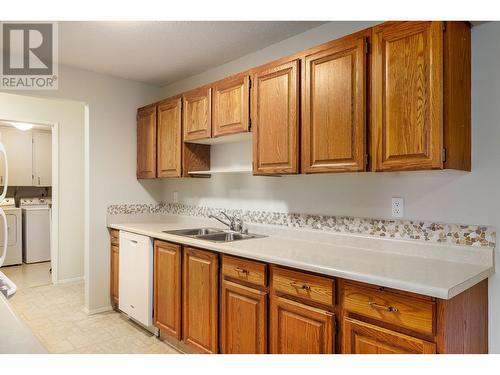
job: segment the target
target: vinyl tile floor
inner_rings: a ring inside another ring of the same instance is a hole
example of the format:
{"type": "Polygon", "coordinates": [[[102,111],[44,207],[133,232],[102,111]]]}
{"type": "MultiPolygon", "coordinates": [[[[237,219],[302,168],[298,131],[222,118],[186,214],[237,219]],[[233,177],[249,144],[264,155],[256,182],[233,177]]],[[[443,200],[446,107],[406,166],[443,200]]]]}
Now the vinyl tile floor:
{"type": "Polygon", "coordinates": [[[112,311],[88,316],[83,310],[84,288],[83,282],[69,284],[33,286],[19,288],[16,294],[9,300],[13,309],[23,321],[27,324],[49,353],[98,354],[178,354],[177,350],[157,338],[118,312],[112,311]]]}
{"type": "Polygon", "coordinates": [[[0,269],[6,276],[16,284],[18,290],[31,287],[51,284],[51,275],[50,271],[51,267],[51,262],[41,262],[43,263],[25,264],[14,266],[7,266],[0,269]]]}

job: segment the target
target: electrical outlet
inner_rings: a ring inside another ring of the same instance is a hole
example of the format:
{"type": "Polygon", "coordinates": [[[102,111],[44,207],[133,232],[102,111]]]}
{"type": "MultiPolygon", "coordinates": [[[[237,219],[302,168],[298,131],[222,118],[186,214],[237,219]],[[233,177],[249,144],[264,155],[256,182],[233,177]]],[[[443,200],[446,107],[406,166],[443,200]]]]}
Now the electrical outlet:
{"type": "Polygon", "coordinates": [[[173,203],[178,203],[179,199],[178,193],[179,192],[175,191],[173,193],[173,203]]]}
{"type": "Polygon", "coordinates": [[[392,217],[399,218],[403,218],[404,216],[404,198],[392,198],[392,217]]]}

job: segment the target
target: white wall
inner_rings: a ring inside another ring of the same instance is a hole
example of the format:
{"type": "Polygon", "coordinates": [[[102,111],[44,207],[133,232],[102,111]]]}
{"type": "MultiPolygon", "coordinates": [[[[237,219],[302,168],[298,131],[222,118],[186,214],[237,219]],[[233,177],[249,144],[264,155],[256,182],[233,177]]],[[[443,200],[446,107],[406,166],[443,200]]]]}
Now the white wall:
{"type": "MultiPolygon", "coordinates": [[[[473,125],[473,164],[471,173],[448,171],[392,173],[361,173],[276,177],[255,177],[248,175],[217,175],[209,179],[183,180],[172,180],[164,183],[164,200],[172,201],[172,191],[178,191],[180,202],[230,208],[234,207],[368,217],[390,217],[390,207],[391,197],[405,197],[405,218],[459,223],[491,225],[500,228],[500,146],[500,107],[498,103],[500,95],[500,43],[500,22],[483,24],[472,29],[473,63],[472,71],[473,125]]],[[[329,23],[217,68],[166,87],[164,96],[176,94],[248,68],[339,37],[371,25],[367,23],[329,23]]],[[[490,280],[490,352],[500,353],[500,278],[497,273],[490,280]]]]}
{"type": "Polygon", "coordinates": [[[84,175],[83,171],[84,161],[84,104],[80,102],[43,99],[24,96],[0,93],[0,119],[30,122],[59,123],[59,199],[58,212],[59,216],[58,225],[59,229],[58,233],[59,255],[57,259],[57,269],[59,281],[83,277],[84,239],[83,227],[84,223],[84,175]]]}
{"type": "MultiPolygon", "coordinates": [[[[109,292],[109,239],[105,221],[107,205],[118,203],[132,203],[136,202],[155,203],[161,196],[161,186],[156,182],[138,182],[135,177],[136,169],[136,109],[160,98],[160,89],[150,85],[67,67],[59,66],[59,90],[45,91],[18,92],[28,95],[69,99],[87,103],[89,110],[89,128],[87,133],[89,146],[89,197],[88,224],[90,251],[85,270],[85,274],[88,292],[85,303],[88,311],[96,311],[110,307],[109,292]]],[[[68,189],[65,194],[72,194],[72,190],[68,189]]],[[[70,143],[66,147],[72,147],[70,143]]],[[[61,196],[65,193],[61,190],[61,196]]]]}
{"type": "Polygon", "coordinates": [[[177,94],[190,89],[198,87],[203,84],[212,82],[225,77],[274,60],[335,39],[372,26],[378,22],[330,22],[317,27],[240,58],[219,66],[215,68],[164,87],[164,96],[166,97],[177,94]]]}

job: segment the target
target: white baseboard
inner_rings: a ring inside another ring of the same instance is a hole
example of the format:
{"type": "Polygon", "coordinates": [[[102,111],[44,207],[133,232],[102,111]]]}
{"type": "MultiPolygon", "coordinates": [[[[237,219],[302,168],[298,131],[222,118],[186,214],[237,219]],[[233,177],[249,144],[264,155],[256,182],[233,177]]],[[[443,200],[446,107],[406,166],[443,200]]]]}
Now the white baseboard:
{"type": "Polygon", "coordinates": [[[82,277],[78,277],[74,278],[64,279],[56,281],[55,284],[63,284],[74,283],[79,282],[84,280],[84,279],[83,275],[82,277]]]}
{"type": "Polygon", "coordinates": [[[88,315],[93,315],[109,311],[112,311],[113,309],[111,305],[107,306],[106,306],[99,308],[90,310],[85,307],[83,308],[84,312],[88,315]]]}

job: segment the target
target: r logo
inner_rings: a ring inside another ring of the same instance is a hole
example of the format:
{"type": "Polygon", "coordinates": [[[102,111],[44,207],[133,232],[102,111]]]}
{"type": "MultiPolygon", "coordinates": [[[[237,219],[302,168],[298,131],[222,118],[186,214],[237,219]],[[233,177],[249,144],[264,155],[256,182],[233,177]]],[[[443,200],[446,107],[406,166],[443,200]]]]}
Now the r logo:
{"type": "Polygon", "coordinates": [[[3,75],[53,75],[52,65],[53,61],[53,25],[50,23],[2,23],[2,34],[3,56],[2,71],[3,75]]]}

